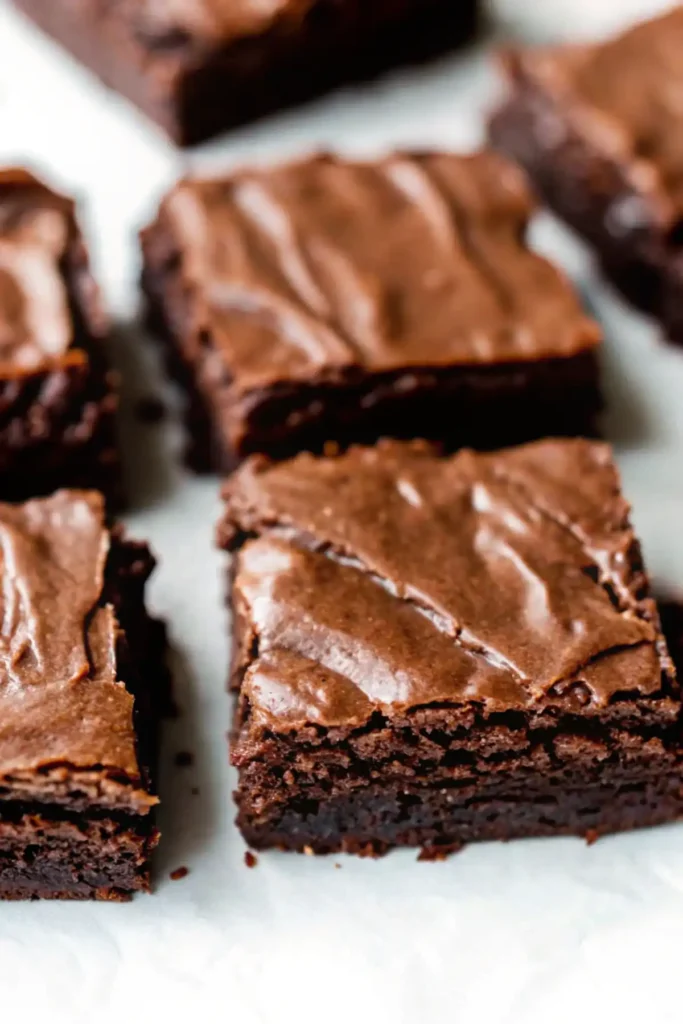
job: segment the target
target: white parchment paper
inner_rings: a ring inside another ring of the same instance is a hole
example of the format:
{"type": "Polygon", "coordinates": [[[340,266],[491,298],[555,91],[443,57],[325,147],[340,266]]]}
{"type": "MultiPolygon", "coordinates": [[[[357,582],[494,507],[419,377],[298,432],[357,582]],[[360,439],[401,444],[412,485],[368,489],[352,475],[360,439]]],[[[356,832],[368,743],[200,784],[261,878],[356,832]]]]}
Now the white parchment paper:
{"type": "MultiPolygon", "coordinates": [[[[603,840],[591,848],[571,839],[472,847],[442,864],[417,864],[414,852],[397,853],[379,862],[263,854],[255,871],[244,867],[244,846],[234,826],[225,736],[230,708],[223,691],[228,657],[221,560],[212,550],[213,527],[219,510],[216,481],[189,478],[177,467],[178,428],[169,421],[155,427],[128,423],[129,470],[138,508],[128,519],[131,532],[150,539],[162,562],[150,590],[154,608],[168,619],[177,655],[177,693],[184,715],[167,730],[163,790],[163,839],[156,865],[156,893],[127,905],[0,904],[0,1022],[178,1021],[235,1024],[290,1024],[309,1021],[408,1024],[573,1024],[577,1021],[681,1021],[680,966],[683,953],[683,825],[603,840]],[[173,755],[183,749],[195,754],[194,767],[173,767],[173,755]],[[186,879],[171,882],[169,872],[182,865],[190,869],[186,879]]],[[[268,121],[185,156],[171,148],[137,113],[108,93],[4,5],[0,7],[0,164],[27,161],[82,199],[97,270],[121,326],[120,343],[128,379],[127,405],[156,388],[157,365],[133,326],[138,268],[135,231],[151,216],[157,196],[188,166],[212,167],[281,156],[323,146],[367,153],[401,144],[471,146],[481,139],[481,119],[497,90],[484,47],[268,121]]],[[[581,249],[547,218],[537,229],[538,244],[570,268],[606,329],[610,429],[650,566],[664,582],[683,583],[683,352],[661,346],[654,326],[628,310],[593,275],[581,249]]],[[[498,9],[514,32],[533,36],[584,35],[664,4],[630,0],[499,0],[498,9]]]]}

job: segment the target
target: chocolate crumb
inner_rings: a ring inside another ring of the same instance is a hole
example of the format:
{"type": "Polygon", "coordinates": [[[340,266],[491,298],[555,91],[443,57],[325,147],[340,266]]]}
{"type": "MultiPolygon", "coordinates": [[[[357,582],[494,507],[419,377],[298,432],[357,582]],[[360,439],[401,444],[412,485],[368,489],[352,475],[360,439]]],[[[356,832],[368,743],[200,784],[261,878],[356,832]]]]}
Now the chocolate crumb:
{"type": "Polygon", "coordinates": [[[194,763],[194,756],[191,752],[185,751],[181,751],[176,754],[174,760],[175,765],[179,767],[191,767],[194,763]]]}
{"type": "Polygon", "coordinates": [[[155,424],[163,420],[166,414],[166,407],[162,400],[156,396],[146,396],[141,398],[136,402],[135,409],[136,418],[141,422],[148,424],[155,424]]]}
{"type": "Polygon", "coordinates": [[[584,837],[587,845],[592,845],[600,838],[600,834],[597,830],[593,829],[586,830],[585,837],[584,837]]]}
{"type": "Polygon", "coordinates": [[[448,845],[423,847],[417,858],[419,862],[439,862],[444,861],[452,854],[460,852],[464,847],[464,843],[455,843],[448,845]]]}
{"type": "Polygon", "coordinates": [[[189,868],[182,866],[170,872],[169,878],[175,881],[180,880],[186,877],[189,873],[189,868]]]}
{"type": "Polygon", "coordinates": [[[255,868],[258,864],[258,860],[256,856],[250,851],[246,851],[244,857],[245,865],[251,869],[255,868]]]}
{"type": "Polygon", "coordinates": [[[193,786],[191,789],[191,795],[195,796],[199,796],[200,790],[198,786],[193,786]]]}

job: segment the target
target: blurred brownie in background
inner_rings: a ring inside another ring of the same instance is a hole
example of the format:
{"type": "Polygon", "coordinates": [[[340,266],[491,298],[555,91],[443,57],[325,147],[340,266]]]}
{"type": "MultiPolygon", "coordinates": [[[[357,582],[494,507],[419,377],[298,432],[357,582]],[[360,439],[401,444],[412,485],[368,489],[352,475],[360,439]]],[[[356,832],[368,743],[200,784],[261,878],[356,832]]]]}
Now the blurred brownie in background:
{"type": "Polygon", "coordinates": [[[605,271],[630,301],[660,317],[671,339],[683,344],[683,64],[683,5],[602,44],[508,51],[502,59],[508,82],[508,97],[491,122],[490,133],[493,144],[522,164],[549,205],[593,247],[605,271]]]}
{"type": "Polygon", "coordinates": [[[172,3],[141,0],[131,3],[100,0],[15,0],[14,4],[88,66],[107,84],[134,102],[179,144],[194,144],[231,127],[350,82],[366,79],[400,64],[422,60],[472,39],[480,17],[480,0],[264,0],[176,0],[172,3]]]}

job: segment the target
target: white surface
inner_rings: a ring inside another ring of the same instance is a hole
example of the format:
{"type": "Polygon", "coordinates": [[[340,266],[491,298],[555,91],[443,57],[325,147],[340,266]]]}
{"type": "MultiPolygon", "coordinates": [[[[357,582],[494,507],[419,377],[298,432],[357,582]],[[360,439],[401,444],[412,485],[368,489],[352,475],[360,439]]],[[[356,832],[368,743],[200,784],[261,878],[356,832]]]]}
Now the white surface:
{"type": "MultiPolygon", "coordinates": [[[[212,552],[212,532],[218,509],[216,481],[189,479],[172,466],[178,431],[138,425],[131,448],[135,485],[144,509],[129,517],[132,531],[150,538],[162,561],[151,591],[155,608],[167,618],[184,664],[177,683],[184,716],[168,730],[168,754],[189,748],[198,758],[194,769],[167,768],[156,894],[125,905],[12,904],[0,906],[0,1014],[3,1022],[218,1021],[234,1024],[287,1024],[301,1022],[534,1024],[646,1020],[661,1024],[681,1019],[678,978],[683,947],[683,825],[605,840],[590,848],[571,839],[473,847],[443,864],[420,864],[409,851],[375,862],[265,854],[252,872],[244,868],[244,847],[234,827],[225,741],[229,710],[224,692],[227,652],[220,559],[212,552]],[[169,882],[168,872],[183,864],[191,870],[185,881],[169,882]]],[[[137,262],[134,231],[150,216],[156,197],[190,159],[175,152],[138,116],[0,6],[0,164],[26,159],[84,198],[97,267],[112,306],[124,322],[135,314],[137,262]]],[[[683,582],[683,352],[661,347],[654,327],[626,310],[589,272],[581,252],[548,222],[539,228],[539,241],[575,272],[607,330],[612,433],[650,564],[663,580],[683,582]]],[[[477,142],[495,84],[479,51],[289,115],[207,147],[190,161],[206,165],[288,153],[321,145],[370,150],[403,143],[468,145],[477,142]]],[[[650,5],[629,0],[549,0],[523,4],[500,0],[516,24],[545,33],[567,31],[570,16],[577,32],[650,5]]],[[[131,391],[148,394],[151,357],[144,357],[136,333],[126,330],[131,391]]]]}

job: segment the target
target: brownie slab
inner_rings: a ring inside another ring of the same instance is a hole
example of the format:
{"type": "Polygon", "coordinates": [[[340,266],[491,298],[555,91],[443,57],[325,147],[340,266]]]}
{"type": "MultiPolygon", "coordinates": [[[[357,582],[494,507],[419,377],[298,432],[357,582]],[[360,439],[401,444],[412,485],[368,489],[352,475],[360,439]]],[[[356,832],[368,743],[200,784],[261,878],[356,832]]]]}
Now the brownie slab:
{"type": "Polygon", "coordinates": [[[284,464],[252,458],[227,482],[219,543],[232,552],[233,684],[238,692],[231,757],[239,770],[238,823],[249,845],[320,852],[382,853],[394,846],[418,846],[435,855],[475,840],[566,834],[587,837],[670,821],[683,812],[680,690],[608,446],[585,440],[547,440],[500,452],[438,456],[429,446],[388,441],[332,458],[303,454],[284,464]]]}
{"type": "Polygon", "coordinates": [[[605,271],[631,302],[659,316],[672,340],[683,342],[683,149],[678,141],[683,127],[683,78],[679,58],[683,42],[683,5],[661,17],[642,24],[603,44],[509,51],[503,59],[508,82],[508,98],[491,122],[490,135],[494,145],[523,164],[548,204],[593,247],[605,271]]]}
{"type": "Polygon", "coordinates": [[[14,0],[15,5],[95,72],[103,82],[131,100],[180,145],[196,144],[219,132],[312,97],[343,84],[361,81],[400,64],[421,61],[472,39],[479,23],[480,0],[362,0],[177,0],[173,3],[159,3],[154,0],[86,0],[75,5],[72,0],[14,0]]]}
{"type": "Polygon", "coordinates": [[[467,156],[439,153],[398,153],[375,162],[353,162],[327,154],[272,168],[239,171],[220,179],[182,181],[162,202],[156,221],[142,233],[145,289],[152,327],[165,341],[172,369],[187,391],[191,462],[198,468],[230,468],[246,455],[261,452],[280,459],[303,449],[321,451],[329,441],[342,446],[383,436],[432,438],[452,447],[494,448],[546,435],[594,434],[600,403],[597,357],[601,333],[582,311],[571,285],[554,267],[529,249],[524,237],[534,206],[519,170],[490,151],[467,156]]]}
{"type": "Polygon", "coordinates": [[[61,487],[81,487],[101,490],[113,507],[122,504],[123,497],[116,432],[117,382],[108,365],[104,347],[108,329],[96,286],[89,269],[87,253],[71,201],[55,193],[24,170],[0,170],[0,500],[18,501],[50,493],[61,487]]]}
{"type": "Polygon", "coordinates": [[[0,569],[2,576],[0,655],[0,899],[51,898],[120,900],[149,889],[150,855],[159,838],[152,813],[158,801],[153,789],[158,720],[168,698],[164,628],[146,614],[143,590],[154,563],[146,545],[128,541],[119,527],[106,527],[102,496],[94,492],[64,491],[19,505],[0,504],[0,569]]]}

